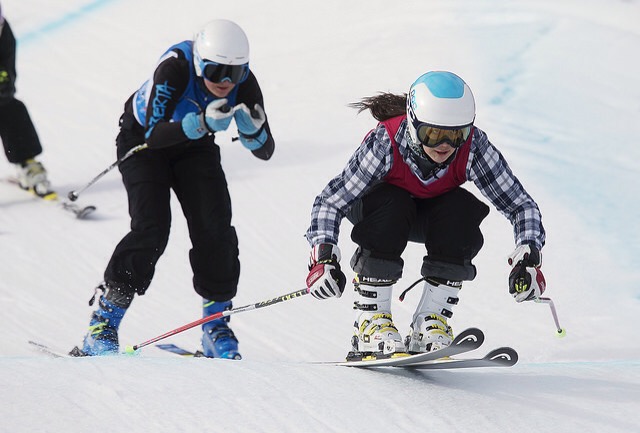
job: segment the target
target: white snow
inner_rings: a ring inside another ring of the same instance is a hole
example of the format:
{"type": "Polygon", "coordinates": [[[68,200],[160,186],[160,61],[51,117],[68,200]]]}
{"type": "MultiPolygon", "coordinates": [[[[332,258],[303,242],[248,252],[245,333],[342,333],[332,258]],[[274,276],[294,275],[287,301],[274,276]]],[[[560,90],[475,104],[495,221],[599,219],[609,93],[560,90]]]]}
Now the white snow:
{"type": "MultiPolygon", "coordinates": [[[[483,432],[640,432],[640,325],[638,169],[640,125],[640,2],[633,0],[414,1],[351,0],[300,1],[96,0],[2,0],[2,8],[19,40],[17,94],[28,106],[46,150],[42,157],[54,186],[63,194],[84,185],[115,160],[114,140],[123,103],[151,72],[156,60],[171,43],[190,38],[195,28],[218,16],[235,20],[249,33],[253,69],[260,81],[278,150],[270,162],[258,161],[227,133],[219,135],[240,241],[242,276],[235,307],[254,303],[303,288],[309,247],[303,237],[314,197],[340,169],[375,121],[366,113],[358,115],[345,105],[380,91],[406,92],[411,82],[426,70],[445,69],[458,73],[472,86],[478,105],[477,125],[487,132],[541,208],[548,236],[543,269],[567,337],[558,340],[548,306],[515,303],[507,293],[507,256],[514,247],[510,225],[494,208],[483,224],[486,245],[477,258],[478,278],[465,286],[451,323],[457,331],[473,325],[485,330],[487,348],[508,345],[518,350],[521,361],[513,368],[425,372],[394,370],[371,371],[311,364],[343,358],[350,345],[353,294],[349,289],[340,300],[319,301],[306,297],[233,316],[231,323],[240,340],[244,361],[183,359],[148,346],[138,356],[54,360],[33,350],[26,342],[32,338],[66,351],[81,343],[92,310],[87,303],[115,246],[128,229],[126,195],[116,169],[81,195],[79,202],[99,207],[94,217],[83,222],[0,181],[0,432],[177,431],[284,432],[410,431],[483,432]]],[[[186,226],[177,202],[173,199],[174,219],[169,245],[146,296],[136,299],[121,326],[121,344],[137,344],[201,317],[200,300],[192,289],[186,226]]],[[[411,244],[405,252],[405,275],[395,294],[418,278],[424,249],[411,244]]],[[[395,322],[405,332],[419,293],[414,289],[402,304],[394,303],[395,322]]],[[[200,331],[195,328],[165,340],[189,348],[198,348],[200,331]]],[[[346,266],[353,249],[349,223],[343,223],[340,244],[346,266]]],[[[2,158],[0,177],[11,176],[13,168],[2,158]]]]}

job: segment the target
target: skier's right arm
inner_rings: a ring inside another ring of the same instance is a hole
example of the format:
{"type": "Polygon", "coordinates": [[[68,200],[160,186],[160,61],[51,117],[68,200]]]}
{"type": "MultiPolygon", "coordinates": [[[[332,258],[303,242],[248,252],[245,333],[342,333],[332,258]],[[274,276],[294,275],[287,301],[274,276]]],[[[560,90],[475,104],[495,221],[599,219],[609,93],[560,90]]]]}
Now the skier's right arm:
{"type": "Polygon", "coordinates": [[[145,140],[150,148],[163,148],[184,142],[190,139],[185,134],[181,122],[171,122],[172,117],[179,100],[189,82],[189,61],[177,54],[167,58],[160,63],[155,70],[146,113],[146,119],[145,140]]]}
{"type": "Polygon", "coordinates": [[[340,267],[340,252],[338,246],[339,225],[349,209],[369,188],[385,176],[391,168],[391,146],[388,134],[382,125],[368,134],[340,174],[332,179],[320,195],[316,197],[312,211],[311,225],[305,235],[312,246],[309,265],[309,272],[306,281],[310,294],[319,299],[341,296],[346,282],[346,278],[340,267]]]}
{"type": "Polygon", "coordinates": [[[369,133],[347,163],[342,172],[333,178],[319,195],[315,198],[311,213],[311,223],[305,235],[311,246],[323,243],[338,244],[339,228],[341,222],[353,204],[368,191],[370,187],[378,183],[390,170],[392,162],[392,155],[390,139],[384,126],[380,125],[369,133]]]}

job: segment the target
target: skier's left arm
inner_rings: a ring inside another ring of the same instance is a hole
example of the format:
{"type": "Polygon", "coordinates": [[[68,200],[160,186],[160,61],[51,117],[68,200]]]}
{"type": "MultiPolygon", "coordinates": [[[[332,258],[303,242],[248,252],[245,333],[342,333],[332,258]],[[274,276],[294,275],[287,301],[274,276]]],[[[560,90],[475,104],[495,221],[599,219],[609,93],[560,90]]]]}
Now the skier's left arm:
{"type": "Polygon", "coordinates": [[[233,109],[235,122],[238,130],[240,142],[258,158],[264,160],[270,159],[274,152],[275,144],[264,109],[264,105],[263,96],[257,80],[253,73],[250,71],[248,78],[239,85],[237,99],[237,103],[233,109]]]}
{"type": "Polygon", "coordinates": [[[517,302],[535,299],[543,293],[546,285],[544,277],[541,271],[542,259],[541,250],[545,242],[545,232],[542,222],[542,217],[537,204],[524,188],[512,171],[501,153],[490,143],[485,133],[477,128],[474,133],[472,148],[467,168],[467,178],[474,182],[481,192],[513,225],[516,249],[510,254],[508,262],[512,268],[509,277],[509,291],[517,302]]]}

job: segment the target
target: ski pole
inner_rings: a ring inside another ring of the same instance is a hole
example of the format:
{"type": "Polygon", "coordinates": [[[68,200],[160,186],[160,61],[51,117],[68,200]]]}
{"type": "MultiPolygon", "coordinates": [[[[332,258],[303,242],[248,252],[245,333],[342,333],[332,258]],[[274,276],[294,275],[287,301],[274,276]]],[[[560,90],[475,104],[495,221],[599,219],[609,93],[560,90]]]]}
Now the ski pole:
{"type": "Polygon", "coordinates": [[[113,163],[79,190],[74,190],[69,192],[68,195],[69,200],[76,201],[81,193],[98,181],[101,178],[109,172],[131,156],[139,151],[146,149],[149,146],[145,143],[137,146],[131,149],[122,157],[113,163]]]}
{"type": "Polygon", "coordinates": [[[126,346],[125,353],[131,354],[141,348],[166,338],[177,334],[202,324],[238,313],[270,306],[282,302],[297,298],[305,295],[309,293],[308,289],[304,288],[296,291],[267,300],[232,309],[219,312],[189,323],[139,344],[131,346],[126,346]]]}
{"type": "Polygon", "coordinates": [[[533,300],[537,303],[543,303],[548,304],[551,310],[552,315],[555,322],[557,334],[556,335],[560,338],[566,337],[566,329],[562,328],[560,325],[557,314],[555,306],[553,302],[550,298],[540,297],[533,300]]]}

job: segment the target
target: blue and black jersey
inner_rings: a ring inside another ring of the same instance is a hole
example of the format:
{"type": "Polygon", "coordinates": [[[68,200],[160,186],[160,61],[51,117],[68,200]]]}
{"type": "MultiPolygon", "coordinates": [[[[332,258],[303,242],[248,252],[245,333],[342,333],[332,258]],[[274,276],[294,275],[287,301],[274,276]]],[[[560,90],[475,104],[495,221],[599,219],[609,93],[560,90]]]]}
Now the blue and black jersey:
{"type": "MultiPolygon", "coordinates": [[[[153,74],[132,96],[126,104],[125,111],[133,114],[138,124],[144,128],[144,141],[152,148],[160,148],[190,141],[184,133],[180,121],[190,112],[199,113],[205,110],[208,104],[218,98],[207,90],[201,77],[196,76],[193,64],[192,41],[184,41],[170,47],[161,57],[153,74]]],[[[250,71],[247,80],[237,84],[226,98],[231,107],[243,102],[248,108],[258,104],[265,108],[261,90],[254,74],[250,71]]],[[[274,144],[267,120],[264,127],[269,137],[264,146],[251,153],[262,159],[268,159],[273,152],[274,144]]]]}

